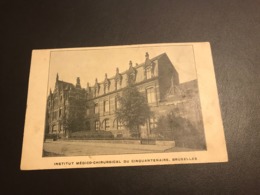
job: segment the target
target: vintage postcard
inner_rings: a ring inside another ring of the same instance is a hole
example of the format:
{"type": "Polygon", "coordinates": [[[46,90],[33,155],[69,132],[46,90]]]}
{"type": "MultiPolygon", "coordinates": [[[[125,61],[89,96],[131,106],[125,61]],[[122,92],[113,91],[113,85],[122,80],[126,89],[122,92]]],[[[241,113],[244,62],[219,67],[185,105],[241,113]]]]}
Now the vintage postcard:
{"type": "Polygon", "coordinates": [[[220,110],[210,44],[204,43],[155,44],[122,46],[33,50],[32,54],[25,125],[21,164],[21,170],[52,169],[105,167],[177,164],[223,162],[228,162],[225,139],[220,110]]]}

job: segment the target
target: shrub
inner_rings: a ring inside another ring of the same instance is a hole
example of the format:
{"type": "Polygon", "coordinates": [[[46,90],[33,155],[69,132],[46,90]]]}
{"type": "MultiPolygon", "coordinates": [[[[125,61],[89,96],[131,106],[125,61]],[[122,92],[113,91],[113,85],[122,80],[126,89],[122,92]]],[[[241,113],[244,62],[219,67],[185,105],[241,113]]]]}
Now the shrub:
{"type": "Polygon", "coordinates": [[[46,134],[45,136],[45,140],[48,139],[53,139],[51,140],[55,141],[60,138],[57,134],[46,134]]]}

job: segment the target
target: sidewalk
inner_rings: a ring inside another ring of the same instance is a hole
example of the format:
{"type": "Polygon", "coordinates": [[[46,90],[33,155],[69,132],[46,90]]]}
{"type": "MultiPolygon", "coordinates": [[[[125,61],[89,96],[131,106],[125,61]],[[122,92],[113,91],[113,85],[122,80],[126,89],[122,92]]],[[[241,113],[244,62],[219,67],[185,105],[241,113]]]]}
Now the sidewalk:
{"type": "Polygon", "coordinates": [[[133,144],[113,143],[108,143],[100,142],[96,141],[95,143],[91,142],[86,141],[88,140],[80,141],[74,141],[72,140],[68,141],[64,141],[58,140],[60,141],[49,142],[45,142],[44,145],[44,151],[57,154],[68,156],[95,155],[99,155],[112,154],[110,155],[119,154],[129,154],[144,153],[163,152],[172,148],[172,146],[152,145],[133,144]]]}

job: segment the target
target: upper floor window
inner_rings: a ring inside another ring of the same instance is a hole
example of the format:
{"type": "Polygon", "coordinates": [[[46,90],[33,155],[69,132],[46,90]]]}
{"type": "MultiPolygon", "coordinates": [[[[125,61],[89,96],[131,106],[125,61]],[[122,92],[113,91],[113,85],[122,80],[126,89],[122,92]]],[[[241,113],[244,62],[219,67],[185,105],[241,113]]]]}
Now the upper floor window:
{"type": "Polygon", "coordinates": [[[96,103],[94,108],[94,112],[95,114],[99,113],[98,103],[96,103]]]}
{"type": "Polygon", "coordinates": [[[86,114],[87,116],[90,115],[90,109],[88,108],[86,108],[86,114]]]}
{"type": "Polygon", "coordinates": [[[61,117],[62,111],[63,110],[59,109],[59,117],[61,117]]]}
{"type": "Polygon", "coordinates": [[[115,99],[115,110],[119,109],[120,107],[120,103],[117,97],[115,99]]]}
{"type": "Polygon", "coordinates": [[[109,112],[109,102],[110,101],[106,100],[104,102],[104,112],[109,112]]]}
{"type": "Polygon", "coordinates": [[[135,73],[132,73],[128,75],[128,82],[130,83],[134,83],[135,81],[136,76],[135,73]]]}
{"type": "Polygon", "coordinates": [[[155,91],[153,87],[151,88],[146,89],[147,102],[150,103],[154,103],[156,101],[155,96],[155,91]]]}
{"type": "Polygon", "coordinates": [[[115,82],[115,90],[121,89],[121,81],[117,80],[115,82]]]}

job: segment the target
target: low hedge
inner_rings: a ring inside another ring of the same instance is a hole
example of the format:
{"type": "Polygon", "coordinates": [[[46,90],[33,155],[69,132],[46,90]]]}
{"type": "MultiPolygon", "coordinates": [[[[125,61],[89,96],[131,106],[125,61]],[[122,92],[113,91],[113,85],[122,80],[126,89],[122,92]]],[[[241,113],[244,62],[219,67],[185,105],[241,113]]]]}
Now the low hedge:
{"type": "Polygon", "coordinates": [[[71,133],[70,138],[79,139],[91,139],[96,138],[94,139],[102,138],[100,139],[107,138],[105,139],[110,138],[114,138],[113,134],[111,132],[107,131],[104,131],[101,130],[97,131],[80,131],[71,133]]]}
{"type": "Polygon", "coordinates": [[[56,140],[60,138],[59,135],[55,134],[46,134],[45,137],[45,141],[47,139],[51,139],[55,141],[56,140]]]}

